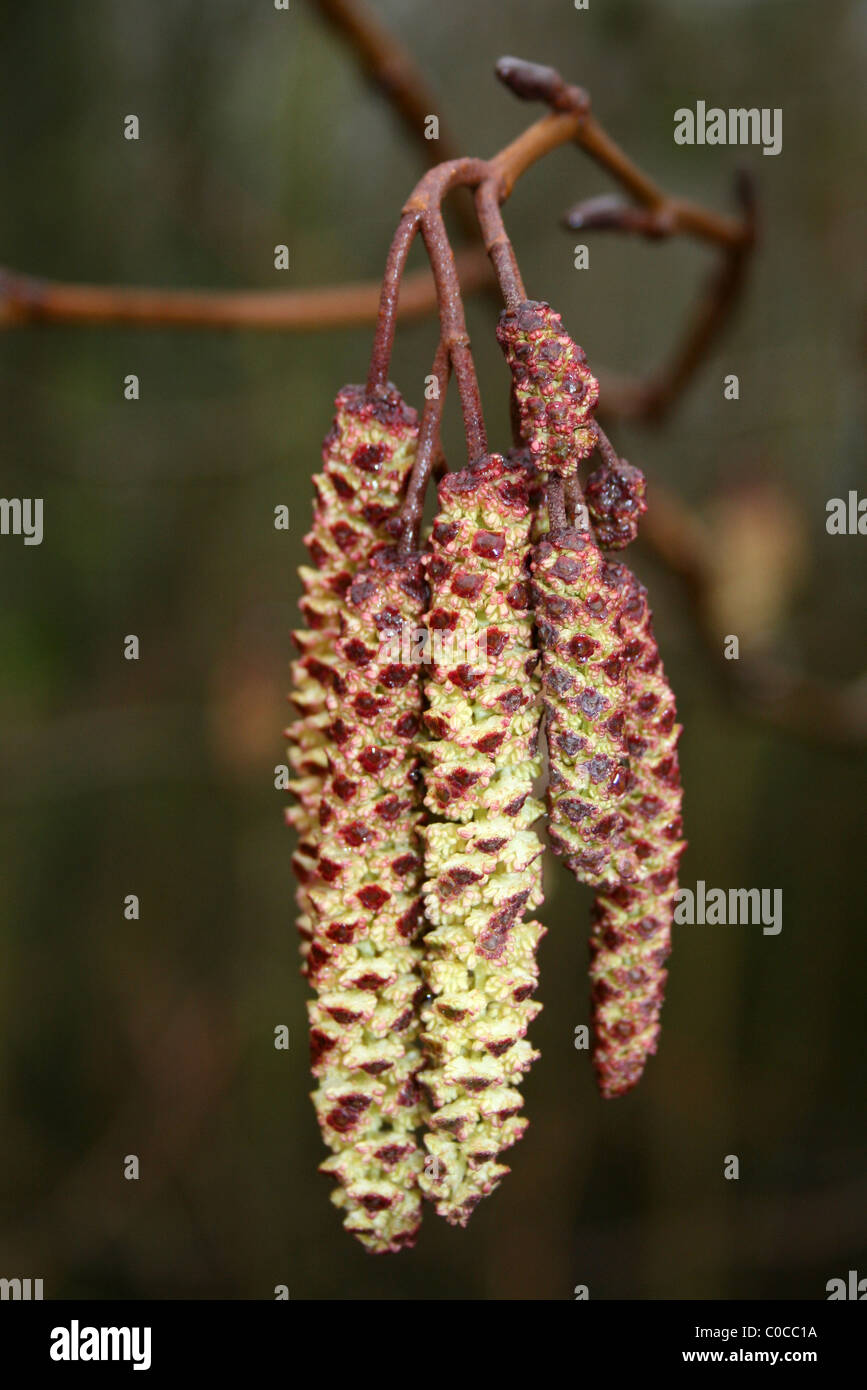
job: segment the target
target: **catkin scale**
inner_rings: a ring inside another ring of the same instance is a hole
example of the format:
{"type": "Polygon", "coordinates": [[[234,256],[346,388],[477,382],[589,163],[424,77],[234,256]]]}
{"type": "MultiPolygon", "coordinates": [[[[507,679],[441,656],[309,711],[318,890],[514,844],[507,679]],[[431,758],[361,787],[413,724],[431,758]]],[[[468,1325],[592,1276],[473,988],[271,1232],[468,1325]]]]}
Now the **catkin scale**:
{"type": "Polygon", "coordinates": [[[286,732],[295,804],[286,811],[286,819],[298,836],[292,863],[299,885],[297,892],[302,953],[306,958],[311,934],[308,888],[318,852],[320,799],[327,769],[328,723],[326,697],[342,603],[354,575],[368,559],[375,544],[387,541],[415,456],[418,429],[417,416],[391,385],[380,395],[369,396],[363,387],[350,385],[337,394],[333,424],[322,446],[323,471],[314,477],[315,502],[312,528],[305,538],[312,564],[300,568],[303,591],[300,607],[307,626],[292,635],[300,656],[293,662],[291,701],[299,714],[286,732]]]}
{"type": "Polygon", "coordinates": [[[420,1218],[421,1201],[417,1183],[422,1157],[415,1133],[422,1120],[417,1005],[422,988],[420,961],[422,855],[417,831],[423,812],[415,747],[421,713],[419,667],[400,661],[403,637],[419,627],[427,598],[418,555],[402,556],[384,546],[354,579],[345,598],[327,696],[329,755],[319,812],[320,834],[316,873],[308,888],[312,934],[307,968],[318,996],[309,1005],[312,1067],[319,1082],[313,1099],[325,1140],[334,1152],[321,1168],[339,1180],[332,1200],[345,1210],[345,1223],[372,1252],[393,1251],[412,1245],[420,1218]]]}
{"type": "Polygon", "coordinates": [[[536,950],[544,928],[523,916],[541,903],[541,842],[531,827],[543,809],[533,796],[533,782],[540,769],[536,751],[540,713],[527,572],[532,514],[528,505],[528,475],[520,460],[493,455],[443,479],[426,568],[432,592],[427,620],[434,660],[427,674],[426,736],[419,743],[425,762],[426,804],[435,820],[424,827],[426,933],[424,970],[430,997],[422,1006],[423,1042],[429,1062],[421,1077],[432,1102],[421,1187],[449,1223],[464,1225],[478,1201],[494,1189],[507,1169],[498,1156],[525,1132],[519,1081],[537,1055],[524,1035],[540,1007],[531,1000],[538,976],[536,950]],[[484,637],[484,654],[469,662],[456,645],[484,637]],[[449,635],[454,646],[434,645],[436,633],[449,635]]]}

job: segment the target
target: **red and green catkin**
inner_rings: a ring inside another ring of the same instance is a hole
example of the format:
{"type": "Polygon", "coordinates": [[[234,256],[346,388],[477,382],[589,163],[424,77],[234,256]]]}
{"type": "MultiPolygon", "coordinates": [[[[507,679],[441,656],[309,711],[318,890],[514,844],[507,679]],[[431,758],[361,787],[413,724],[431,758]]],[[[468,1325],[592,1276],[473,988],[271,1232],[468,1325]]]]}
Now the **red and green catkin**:
{"type": "Polygon", "coordinates": [[[622,459],[610,460],[605,459],[591,474],[583,492],[596,541],[604,550],[623,549],[636,538],[640,518],[647,510],[645,477],[641,470],[622,459]]]}
{"type": "Polygon", "coordinates": [[[319,835],[319,806],[327,768],[328,716],[324,705],[339,624],[339,614],[352,578],[371,555],[374,545],[389,540],[389,526],[398,512],[415,455],[418,426],[416,412],[405,404],[393,386],[382,395],[368,396],[362,386],[346,386],[336,395],[334,423],[323,444],[323,471],[314,477],[315,501],[312,529],[305,538],[312,564],[300,568],[303,591],[300,607],[307,626],[292,635],[300,654],[291,667],[293,688],[290,698],[299,714],[287,732],[296,804],[286,811],[287,820],[299,836],[292,862],[299,884],[297,895],[303,956],[308,952],[311,930],[307,885],[315,866],[319,835]]]}
{"type": "Polygon", "coordinates": [[[632,882],[613,883],[601,889],[593,905],[591,941],[591,980],[593,1023],[593,1061],[602,1096],[614,1097],[631,1089],[641,1077],[647,1058],[656,1052],[666,977],[679,863],[685,844],[682,835],[682,795],[677,746],[682,727],[677,723],[674,696],[667,681],[654,635],[646,590],[624,565],[609,565],[610,578],[621,590],[619,625],[627,688],[626,726],[631,778],[623,809],[626,821],[625,839],[638,867],[632,882]]]}
{"type": "Polygon", "coordinates": [[[561,316],[545,302],[528,300],[501,314],[496,333],[513,377],[513,405],[521,435],[539,466],[565,478],[575,472],[579,462],[589,456],[597,442],[593,415],[599,396],[598,383],[588,367],[585,354],[564,329],[561,316]]]}
{"type": "Polygon", "coordinates": [[[532,827],[544,808],[533,797],[540,713],[527,565],[533,516],[528,503],[528,471],[519,460],[493,455],[443,479],[426,568],[432,592],[427,622],[431,645],[426,687],[425,737],[421,741],[426,777],[426,803],[433,818],[424,828],[426,933],[424,971],[430,998],[422,1005],[423,1043],[429,1061],[421,1078],[432,1100],[421,1188],[450,1223],[464,1225],[479,1200],[493,1190],[507,1170],[499,1155],[523,1135],[521,1078],[537,1055],[525,1035],[540,1006],[531,1000],[538,978],[536,951],[544,928],[524,915],[541,904],[541,842],[532,827]]]}
{"type": "Polygon", "coordinates": [[[636,859],[625,839],[626,822],[622,808],[630,777],[627,739],[628,695],[619,624],[622,590],[611,578],[610,567],[588,531],[568,527],[550,531],[535,547],[532,563],[534,605],[542,664],[542,691],[549,758],[548,810],[550,844],[580,882],[595,886],[613,880],[630,880],[636,873],[636,859]]]}
{"type": "Polygon", "coordinates": [[[394,548],[381,548],[351,583],[344,599],[327,692],[328,771],[320,800],[317,869],[307,888],[312,926],[307,970],[318,995],[309,1005],[312,1067],[318,1083],[313,1099],[324,1138],[333,1154],[321,1167],[339,1181],[332,1199],[345,1211],[345,1225],[373,1252],[394,1251],[412,1245],[422,1215],[418,1179],[423,1157],[415,1133],[423,1121],[418,1006],[421,992],[422,858],[418,829],[423,813],[416,747],[422,706],[419,666],[402,658],[426,611],[426,588],[418,555],[399,556],[394,548]]]}

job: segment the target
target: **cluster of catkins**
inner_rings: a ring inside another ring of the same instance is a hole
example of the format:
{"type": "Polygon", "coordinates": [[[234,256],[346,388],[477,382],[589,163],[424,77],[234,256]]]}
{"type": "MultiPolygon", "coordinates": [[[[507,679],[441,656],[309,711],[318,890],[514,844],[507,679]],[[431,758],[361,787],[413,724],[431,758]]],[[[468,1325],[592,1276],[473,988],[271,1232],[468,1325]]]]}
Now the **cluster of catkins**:
{"type": "Polygon", "coordinates": [[[626,567],[605,555],[631,542],[646,503],[641,472],[608,455],[586,482],[585,504],[576,505],[578,465],[595,451],[598,387],[584,356],[548,305],[528,301],[501,316],[497,335],[512,373],[513,411],[524,447],[478,459],[440,481],[437,519],[416,551],[402,547],[400,510],[417,449],[418,419],[393,387],[375,394],[350,386],[340,392],[319,475],[301,608],[305,621],[292,674],[297,718],[289,730],[300,932],[305,971],[315,992],[309,1007],[314,1101],[345,1222],[371,1252],[393,1251],[413,1245],[425,1196],[450,1223],[461,1225],[507,1171],[501,1155],[525,1132],[521,1078],[537,1056],[526,1034],[536,1014],[537,948],[545,929],[534,916],[542,901],[541,731],[548,747],[547,839],[579,881],[595,889],[590,950],[594,1068],[604,1097],[632,1088],[656,1047],[682,838],[675,707],[655,642],[645,590],[626,567]],[[575,514],[548,504],[564,484],[575,514]]]}

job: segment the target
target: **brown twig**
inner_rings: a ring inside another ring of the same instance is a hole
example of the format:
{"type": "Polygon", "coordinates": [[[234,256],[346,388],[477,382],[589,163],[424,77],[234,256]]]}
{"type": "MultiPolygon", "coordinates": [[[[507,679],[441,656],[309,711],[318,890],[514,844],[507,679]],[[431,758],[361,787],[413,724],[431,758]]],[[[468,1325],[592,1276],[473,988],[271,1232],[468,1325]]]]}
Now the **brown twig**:
{"type": "MultiPolygon", "coordinates": [[[[387,382],[394,337],[399,297],[408,254],[420,226],[420,213],[405,213],[397,227],[389,251],[380,292],[376,325],[368,376],[368,389],[371,393],[383,390],[387,382]]],[[[437,286],[436,293],[438,303],[439,291],[437,286]]]]}
{"type": "Polygon", "coordinates": [[[502,219],[498,189],[495,183],[490,180],[479,185],[476,194],[476,209],[484,240],[485,248],[493,266],[507,308],[516,308],[527,296],[512,244],[502,219]]]}
{"type": "MultiPolygon", "coordinates": [[[[458,157],[459,149],[438,112],[438,100],[413,56],[382,23],[365,0],[314,0],[315,7],[347,43],[363,70],[384,97],[422,152],[426,163],[449,161],[458,157]],[[438,138],[432,141],[425,136],[426,117],[434,114],[438,117],[438,138]]],[[[472,241],[477,238],[478,230],[469,205],[461,202],[457,210],[463,229],[472,241]]]]}
{"type": "Polygon", "coordinates": [[[611,467],[617,467],[621,461],[620,457],[609,439],[607,435],[599,424],[595,421],[596,448],[606,463],[611,467]]]}
{"type": "Polygon", "coordinates": [[[421,229],[438,288],[441,336],[451,360],[459,392],[466,436],[469,463],[481,457],[487,452],[487,441],[480,394],[466,324],[457,269],[441,213],[438,208],[431,208],[422,215],[421,229]]]}
{"type": "MultiPolygon", "coordinates": [[[[30,324],[133,324],[144,327],[272,330],[307,333],[374,323],[378,314],[382,287],[379,282],[362,282],[304,290],[278,291],[193,291],[71,284],[40,279],[0,268],[0,329],[30,324]]],[[[435,285],[427,268],[405,275],[396,312],[400,319],[427,317],[437,308],[435,285]]],[[[490,267],[481,247],[455,253],[463,288],[469,293],[491,283],[490,267]]]]}
{"type": "Polygon", "coordinates": [[[496,74],[521,99],[542,100],[556,112],[565,112],[577,117],[572,137],[589,156],[600,164],[644,207],[653,210],[662,225],[670,224],[672,231],[686,231],[709,240],[728,245],[741,245],[745,238],[745,230],[741,223],[684,200],[672,198],[630,160],[593,117],[588,96],[582,89],[567,85],[555,70],[513,58],[503,58],[496,64],[496,74]]]}
{"type": "MultiPolygon", "coordinates": [[[[754,225],[751,215],[739,223],[667,195],[629,160],[592,117],[588,96],[582,89],[566,84],[554,70],[507,57],[497,65],[497,75],[523,99],[544,100],[552,109],[490,160],[458,159],[437,165],[418,185],[405,210],[415,214],[439,205],[452,187],[491,185],[477,200],[487,224],[489,249],[506,294],[514,295],[520,282],[507,239],[503,239],[499,207],[526,169],[557,147],[573,140],[607,169],[645,209],[645,222],[659,237],[679,230],[714,241],[732,252],[713,283],[669,368],[647,383],[612,379],[602,372],[605,414],[659,419],[677,397],[728,316],[742,280],[746,252],[752,244],[754,225]]],[[[240,327],[304,332],[374,322],[385,303],[386,317],[371,366],[372,380],[383,383],[396,317],[422,316],[436,307],[434,288],[425,272],[404,275],[402,262],[380,287],[364,284],[285,292],[192,292],[52,283],[0,269],[0,328],[34,322],[125,323],[171,327],[240,327]]],[[[319,7],[342,29],[402,116],[417,134],[419,109],[430,101],[423,93],[415,102],[408,90],[416,80],[415,68],[364,7],[351,0],[325,0],[319,7]]],[[[490,285],[490,277],[474,249],[458,253],[457,262],[465,293],[490,285]]],[[[435,142],[424,141],[428,158],[435,142]]]]}
{"type": "Polygon", "coordinates": [[[545,494],[550,526],[550,535],[558,534],[567,530],[569,525],[566,511],[563,481],[558,475],[550,478],[545,487],[545,494]]]}
{"type": "Polygon", "coordinates": [[[440,428],[443,408],[451,367],[451,358],[446,341],[440,339],[431,372],[436,384],[436,394],[427,397],[420,424],[416,456],[401,513],[402,530],[399,549],[402,554],[410,554],[417,546],[428,481],[434,466],[440,446],[440,428]]]}
{"type": "MultiPolygon", "coordinates": [[[[742,171],[736,178],[735,192],[741,213],[742,238],[736,242],[720,241],[720,263],[712,273],[687,326],[681,341],[666,366],[647,380],[620,384],[614,414],[634,416],[658,422],[668,413],[728,322],[742,290],[750,255],[756,240],[756,213],[754,192],[750,178],[742,171]]],[[[598,198],[578,205],[566,216],[566,224],[571,230],[593,228],[639,233],[657,240],[692,229],[678,219],[676,203],[635,208],[614,198],[598,198]]]]}
{"type": "Polygon", "coordinates": [[[742,172],[736,180],[736,195],[741,205],[745,235],[743,242],[723,248],[719,265],[711,274],[679,344],[667,365],[640,390],[639,397],[642,415],[657,422],[670,410],[728,322],[740,298],[756,233],[755,200],[751,180],[742,172]]]}

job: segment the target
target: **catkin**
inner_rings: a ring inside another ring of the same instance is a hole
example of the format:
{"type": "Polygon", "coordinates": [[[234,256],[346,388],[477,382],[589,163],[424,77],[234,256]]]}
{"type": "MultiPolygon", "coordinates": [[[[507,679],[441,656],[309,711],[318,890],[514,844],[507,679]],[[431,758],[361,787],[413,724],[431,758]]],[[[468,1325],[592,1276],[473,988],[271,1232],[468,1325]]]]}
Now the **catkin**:
{"type": "Polygon", "coordinates": [[[384,394],[369,397],[363,387],[349,385],[337,394],[333,425],[322,446],[323,471],[313,478],[315,493],[313,525],[305,540],[312,563],[299,569],[303,590],[300,607],[307,626],[292,634],[300,655],[292,664],[292,702],[299,714],[286,732],[295,803],[285,814],[298,839],[292,862],[299,885],[297,892],[302,957],[308,954],[311,931],[307,886],[315,866],[319,836],[319,808],[327,764],[327,717],[325,702],[341,606],[353,577],[368,558],[375,543],[386,541],[414,460],[418,428],[416,413],[391,385],[384,394]]]}
{"type": "Polygon", "coordinates": [[[597,442],[593,414],[599,395],[598,383],[587,365],[585,354],[564,329],[561,317],[545,302],[525,301],[516,308],[502,311],[496,334],[512,374],[514,403],[522,437],[539,465],[565,477],[574,473],[580,460],[589,456],[597,442]]]}
{"type": "Polygon", "coordinates": [[[316,872],[308,890],[313,931],[307,966],[318,996],[309,1004],[312,1067],[318,1080],[314,1101],[325,1141],[333,1151],[321,1168],[339,1181],[332,1200],[345,1211],[345,1224],[371,1252],[392,1251],[412,1245],[419,1224],[421,1201],[417,1183],[422,1157],[415,1133],[422,1120],[418,1004],[422,986],[420,960],[422,858],[417,829],[423,812],[415,747],[421,715],[421,685],[418,665],[403,659],[425,611],[426,589],[418,556],[400,557],[393,548],[382,548],[350,585],[344,603],[327,694],[329,763],[319,811],[320,835],[316,872]]]}
{"type": "Polygon", "coordinates": [[[610,567],[588,532],[571,527],[545,536],[534,549],[532,567],[536,622],[542,658],[542,689],[549,760],[548,804],[550,844],[580,881],[594,886],[612,879],[631,879],[637,870],[634,854],[624,840],[623,799],[629,783],[629,752],[627,744],[627,692],[619,622],[621,588],[611,581],[610,567]]]}
{"type": "Polygon", "coordinates": [[[629,788],[624,803],[627,841],[639,867],[632,882],[604,886],[597,896],[592,913],[591,954],[592,1007],[594,1028],[593,1061],[601,1093],[608,1098],[627,1092],[640,1078],[647,1058],[656,1051],[660,1014],[664,993],[679,862],[685,846],[682,836],[682,795],[677,746],[682,727],[677,723],[674,697],[665,675],[654,634],[646,590],[624,565],[609,565],[611,581],[621,589],[619,624],[627,690],[627,741],[631,765],[629,788]]]}
{"type": "Polygon", "coordinates": [[[493,1190],[507,1169],[498,1156],[524,1133],[520,1079],[537,1055],[524,1035],[541,1007],[531,1000],[538,978],[536,950],[544,929],[523,915],[541,904],[541,842],[532,827],[543,809],[532,793],[540,769],[536,751],[540,715],[527,566],[533,516],[528,504],[528,472],[519,460],[493,455],[443,479],[426,569],[432,592],[427,620],[431,658],[426,685],[428,705],[421,748],[426,765],[426,804],[436,820],[425,826],[425,911],[432,926],[425,938],[425,973],[430,999],[422,1006],[423,1041],[429,1064],[421,1076],[432,1100],[422,1188],[449,1223],[464,1225],[478,1201],[493,1190]]]}
{"type": "Polygon", "coordinates": [[[645,477],[641,470],[624,460],[602,461],[589,477],[584,492],[587,508],[597,542],[603,549],[623,549],[636,538],[640,518],[647,510],[645,477]]]}

